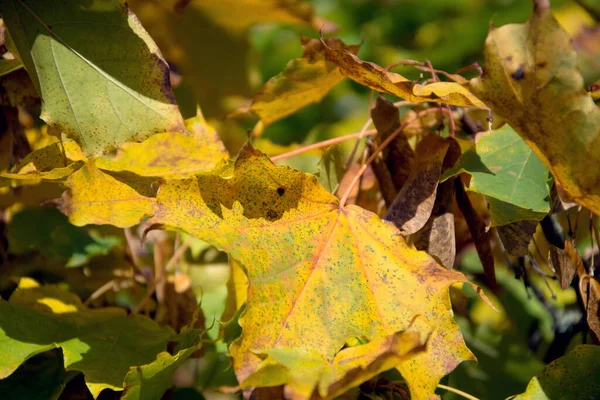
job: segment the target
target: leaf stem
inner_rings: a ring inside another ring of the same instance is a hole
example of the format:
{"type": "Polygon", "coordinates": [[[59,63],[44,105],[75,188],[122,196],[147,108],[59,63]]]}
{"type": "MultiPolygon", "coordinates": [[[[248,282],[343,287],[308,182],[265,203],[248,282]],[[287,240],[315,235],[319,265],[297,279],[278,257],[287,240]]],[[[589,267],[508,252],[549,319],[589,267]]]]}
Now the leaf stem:
{"type": "Polygon", "coordinates": [[[276,156],[270,158],[274,162],[289,158],[303,153],[312,150],[325,147],[363,136],[369,136],[374,135],[378,132],[374,129],[351,134],[319,142],[276,156]]]}
{"type": "Polygon", "coordinates": [[[457,394],[467,399],[472,400],[479,400],[478,398],[460,390],[444,385],[438,383],[437,387],[457,394]]]}
{"type": "Polygon", "coordinates": [[[341,198],[340,203],[340,208],[343,208],[350,194],[364,172],[368,166],[389,143],[395,138],[409,125],[419,119],[423,116],[430,113],[439,112],[439,108],[429,108],[418,113],[413,117],[403,124],[390,135],[388,137],[381,145],[374,150],[372,154],[362,166],[351,182],[348,188],[344,194],[341,198]]]}

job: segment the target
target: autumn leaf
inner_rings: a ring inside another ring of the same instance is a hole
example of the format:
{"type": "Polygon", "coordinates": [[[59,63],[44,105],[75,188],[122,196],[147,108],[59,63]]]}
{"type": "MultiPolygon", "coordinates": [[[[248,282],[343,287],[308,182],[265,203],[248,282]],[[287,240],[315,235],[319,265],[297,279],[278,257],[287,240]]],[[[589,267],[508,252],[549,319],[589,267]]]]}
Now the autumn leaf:
{"type": "MultiPolygon", "coordinates": [[[[430,336],[437,344],[434,351],[427,349],[421,363],[412,364],[402,371],[417,399],[431,395],[440,378],[454,368],[459,361],[471,357],[453,320],[447,288],[454,282],[467,282],[462,274],[442,268],[425,253],[413,250],[404,243],[398,230],[382,221],[374,214],[355,206],[339,207],[338,200],[317,184],[315,177],[284,167],[276,167],[261,153],[247,146],[239,154],[233,171],[227,169],[223,175],[199,175],[193,179],[166,181],[159,189],[155,213],[149,222],[152,226],[182,229],[222,249],[246,266],[249,282],[247,310],[240,320],[243,334],[231,347],[236,373],[242,386],[248,386],[247,380],[268,368],[261,358],[276,349],[293,349],[297,357],[300,351],[311,355],[304,368],[329,368],[347,338],[364,337],[374,341],[407,329],[415,316],[420,315],[409,331],[419,332],[421,341],[430,336]],[[444,326],[444,332],[438,332],[438,326],[444,326]]],[[[311,372],[293,370],[286,382],[292,391],[303,381],[302,393],[311,393],[302,377],[311,372]]],[[[330,379],[313,374],[309,385],[325,396],[324,388],[334,384],[330,379]]]]}
{"type": "Polygon", "coordinates": [[[196,117],[185,121],[186,128],[193,134],[188,135],[177,132],[168,132],[156,134],[141,143],[127,143],[121,146],[116,155],[106,155],[97,159],[95,163],[98,168],[108,171],[127,171],[142,176],[169,178],[183,178],[191,176],[197,173],[213,169],[217,163],[228,156],[227,152],[213,128],[209,126],[202,117],[196,117]]]}
{"type": "Polygon", "coordinates": [[[53,181],[59,181],[63,180],[81,168],[84,164],[83,160],[84,158],[78,145],[73,141],[67,141],[62,145],[57,142],[43,148],[30,153],[17,165],[13,168],[12,172],[0,172],[0,187],[3,181],[9,184],[18,185],[42,180],[53,181]]]}
{"type": "Polygon", "coordinates": [[[438,102],[446,104],[462,106],[472,106],[482,108],[488,108],[464,86],[455,82],[437,82],[422,86],[396,73],[390,72],[374,63],[363,61],[346,49],[330,47],[322,38],[321,40],[326,49],[327,59],[338,65],[342,73],[353,80],[378,92],[391,94],[412,102],[438,102]]]}
{"type": "Polygon", "coordinates": [[[19,288],[12,295],[9,302],[0,299],[0,350],[3,356],[0,362],[0,379],[8,376],[30,357],[41,352],[55,348],[62,348],[66,370],[83,372],[88,387],[95,398],[105,388],[121,390],[124,378],[131,365],[141,365],[151,362],[157,354],[166,348],[167,342],[174,333],[169,329],[160,327],[149,319],[139,316],[127,316],[124,311],[116,308],[111,309],[91,310],[83,306],[78,297],[55,286],[40,286],[28,279],[22,280],[19,288]]]}
{"type": "Polygon", "coordinates": [[[538,225],[538,221],[523,220],[523,221],[514,222],[506,225],[499,226],[496,228],[499,236],[504,246],[506,253],[514,257],[525,257],[529,252],[528,246],[532,239],[538,225]]]}
{"type": "Polygon", "coordinates": [[[386,214],[385,219],[395,224],[403,235],[413,234],[423,227],[428,221],[434,206],[438,184],[440,178],[442,165],[450,143],[445,139],[431,132],[418,143],[415,153],[415,164],[407,181],[399,192],[386,214]]]}
{"type": "Polygon", "coordinates": [[[484,194],[491,207],[491,226],[503,225],[522,220],[541,220],[550,210],[550,194],[548,186],[548,175],[547,170],[537,156],[509,126],[505,126],[484,136],[470,149],[465,152],[453,167],[445,172],[441,177],[441,181],[462,173],[467,173],[472,176],[467,190],[484,194]]]}
{"type": "Polygon", "coordinates": [[[111,176],[97,168],[92,160],[87,162],[83,167],[69,177],[66,182],[67,190],[63,195],[60,205],[61,211],[67,215],[71,223],[78,226],[89,224],[109,224],[120,227],[130,227],[140,222],[143,218],[152,214],[154,201],[151,185],[149,181],[133,174],[111,176]]]}
{"type": "Polygon", "coordinates": [[[325,150],[318,164],[318,168],[315,174],[317,177],[320,184],[331,193],[335,193],[339,186],[339,184],[343,177],[345,172],[345,169],[342,151],[338,145],[334,145],[325,150]]]}
{"type": "Polygon", "coordinates": [[[186,132],[170,87],[168,67],[153,41],[127,6],[116,0],[92,2],[83,7],[75,0],[63,2],[59,8],[48,8],[44,1],[10,1],[1,2],[0,10],[26,67],[43,99],[43,119],[50,125],[52,134],[77,141],[86,155],[97,155],[129,141],[141,141],[158,132],[171,131],[186,132]],[[81,30],[81,24],[84,20],[87,28],[81,30]]]}
{"type": "Polygon", "coordinates": [[[577,55],[572,46],[570,37],[559,25],[552,15],[548,1],[536,1],[533,13],[527,23],[506,25],[500,28],[492,27],[485,44],[485,74],[480,78],[473,79],[470,83],[470,89],[514,128],[553,174],[562,190],[570,199],[600,214],[600,169],[589,167],[600,163],[600,110],[585,90],[582,77],[577,68],[577,55]]]}
{"type": "MultiPolygon", "coordinates": [[[[320,40],[302,37],[303,55],[289,62],[281,73],[270,79],[260,91],[255,95],[249,108],[238,112],[250,111],[259,116],[264,126],[268,125],[297,111],[312,103],[319,102],[330,90],[341,82],[345,77],[336,65],[326,60],[324,46],[320,40]]],[[[346,45],[339,39],[331,37],[325,39],[325,43],[332,48],[345,50],[353,54],[358,52],[360,45],[346,45]]]]}

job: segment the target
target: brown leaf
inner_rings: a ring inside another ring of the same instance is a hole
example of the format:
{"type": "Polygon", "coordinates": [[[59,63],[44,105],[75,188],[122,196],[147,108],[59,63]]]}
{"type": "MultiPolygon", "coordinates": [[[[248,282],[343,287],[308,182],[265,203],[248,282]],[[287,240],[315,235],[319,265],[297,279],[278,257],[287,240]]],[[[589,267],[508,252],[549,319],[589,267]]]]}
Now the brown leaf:
{"type": "Polygon", "coordinates": [[[495,268],[493,255],[491,247],[489,231],[486,231],[486,226],[473,207],[469,198],[460,179],[456,179],[455,183],[456,199],[459,207],[466,221],[473,240],[475,244],[479,257],[482,263],[485,275],[488,281],[489,286],[494,287],[497,285],[495,274],[495,268]]]}
{"type": "Polygon", "coordinates": [[[570,241],[565,240],[564,249],[560,249],[551,245],[549,256],[549,264],[558,276],[562,290],[566,290],[572,282],[574,276],[577,271],[585,271],[581,257],[570,241]]]}
{"type": "MultiPolygon", "coordinates": [[[[392,181],[397,193],[400,190],[408,178],[415,158],[414,153],[408,142],[406,135],[401,132],[383,151],[383,159],[387,166],[390,172],[392,181]]],[[[374,141],[378,145],[383,142],[395,131],[400,128],[399,111],[397,107],[383,97],[378,97],[375,105],[371,111],[371,116],[378,133],[374,141]]]]}
{"type": "Polygon", "coordinates": [[[595,278],[586,274],[580,281],[580,291],[584,305],[586,309],[586,317],[592,338],[595,344],[600,344],[600,282],[595,278]]]}
{"type": "Polygon", "coordinates": [[[495,227],[496,228],[507,253],[514,257],[522,257],[528,254],[528,246],[537,228],[538,221],[523,220],[505,225],[495,227]]]}
{"type": "Polygon", "coordinates": [[[407,181],[386,213],[385,219],[394,223],[403,235],[407,235],[415,233],[425,225],[431,214],[435,201],[437,188],[444,158],[449,146],[449,142],[434,134],[428,134],[418,144],[416,150],[416,163],[407,181]]]}
{"type": "MultiPolygon", "coordinates": [[[[412,239],[416,248],[420,250],[424,250],[438,260],[445,267],[451,269],[454,264],[456,253],[456,241],[453,209],[454,191],[454,177],[438,185],[436,197],[431,216],[426,225],[413,235],[412,239]]],[[[452,167],[461,155],[461,149],[455,139],[447,138],[449,145],[442,167],[442,172],[452,167]]]]}

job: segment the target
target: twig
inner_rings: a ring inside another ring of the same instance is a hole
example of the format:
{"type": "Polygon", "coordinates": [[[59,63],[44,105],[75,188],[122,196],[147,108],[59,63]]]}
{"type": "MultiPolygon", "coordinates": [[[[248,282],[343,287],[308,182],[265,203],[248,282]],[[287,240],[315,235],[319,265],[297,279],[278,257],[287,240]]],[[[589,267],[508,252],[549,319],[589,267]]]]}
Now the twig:
{"type": "Polygon", "coordinates": [[[92,293],[89,297],[83,304],[83,305],[87,307],[94,300],[95,300],[100,297],[111,289],[113,289],[117,283],[117,279],[112,279],[101,286],[92,293]]]}
{"type": "Polygon", "coordinates": [[[185,240],[185,242],[180,246],[179,246],[167,263],[165,269],[167,271],[171,271],[173,270],[175,266],[183,256],[191,244],[191,238],[189,238],[185,240]]]}
{"type": "Polygon", "coordinates": [[[437,112],[439,110],[436,108],[431,108],[422,111],[408,121],[403,124],[390,135],[373,153],[361,167],[361,168],[351,182],[347,190],[342,197],[340,201],[340,208],[344,208],[343,207],[349,195],[369,164],[375,159],[380,151],[381,151],[397,136],[409,125],[425,115],[433,112],[437,112]]]}
{"type": "Polygon", "coordinates": [[[356,138],[360,137],[361,135],[368,136],[374,135],[378,132],[374,130],[368,130],[363,133],[359,132],[335,138],[316,143],[294,150],[277,156],[271,157],[271,160],[275,162],[295,156],[301,154],[305,152],[339,143],[356,138]]]}
{"type": "Polygon", "coordinates": [[[141,261],[138,255],[138,249],[139,245],[136,241],[135,237],[131,231],[131,228],[124,228],[124,232],[130,253],[132,258],[133,264],[135,271],[141,273],[141,261]]]}
{"type": "Polygon", "coordinates": [[[445,385],[439,384],[438,383],[437,387],[457,394],[467,399],[472,400],[479,400],[478,398],[460,390],[445,385]]]}

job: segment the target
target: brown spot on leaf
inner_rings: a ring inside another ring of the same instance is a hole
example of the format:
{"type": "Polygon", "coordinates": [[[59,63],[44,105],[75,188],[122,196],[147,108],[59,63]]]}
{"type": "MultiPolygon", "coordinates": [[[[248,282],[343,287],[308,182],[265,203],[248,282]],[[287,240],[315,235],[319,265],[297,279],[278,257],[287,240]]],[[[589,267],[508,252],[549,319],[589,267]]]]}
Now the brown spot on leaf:
{"type": "Polygon", "coordinates": [[[512,79],[518,81],[524,78],[525,76],[524,66],[519,66],[517,70],[512,74],[511,75],[512,79]]]}

